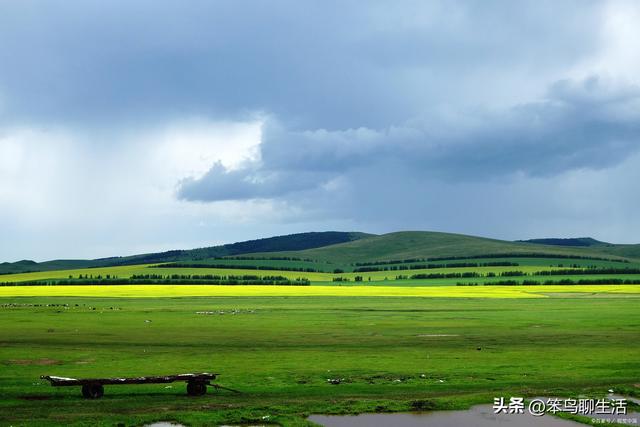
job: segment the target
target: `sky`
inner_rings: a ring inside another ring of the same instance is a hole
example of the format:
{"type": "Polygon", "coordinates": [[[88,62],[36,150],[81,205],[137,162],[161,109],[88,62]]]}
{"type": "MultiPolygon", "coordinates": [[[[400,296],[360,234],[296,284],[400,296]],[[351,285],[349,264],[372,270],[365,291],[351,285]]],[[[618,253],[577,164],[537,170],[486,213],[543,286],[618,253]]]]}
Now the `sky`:
{"type": "Polygon", "coordinates": [[[506,239],[588,236],[615,243],[640,243],[640,25],[640,1],[348,1],[182,1],[0,0],[0,261],[91,258],[206,246],[296,232],[334,230],[382,233],[403,230],[445,231],[506,239]]]}

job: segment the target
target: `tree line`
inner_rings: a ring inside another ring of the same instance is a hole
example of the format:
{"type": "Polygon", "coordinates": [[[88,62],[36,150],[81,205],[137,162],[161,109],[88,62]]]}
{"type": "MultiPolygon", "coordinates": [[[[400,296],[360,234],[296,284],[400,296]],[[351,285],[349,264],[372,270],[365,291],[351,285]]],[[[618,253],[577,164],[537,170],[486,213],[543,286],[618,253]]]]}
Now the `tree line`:
{"type": "Polygon", "coordinates": [[[355,272],[364,272],[387,271],[412,270],[421,269],[457,268],[470,268],[485,267],[508,266],[519,266],[518,263],[506,261],[495,261],[497,262],[475,263],[458,263],[436,264],[422,264],[402,265],[380,266],[372,266],[358,267],[353,270],[355,272]]]}
{"type": "Polygon", "coordinates": [[[118,285],[141,284],[191,284],[214,285],[255,285],[306,286],[310,285],[310,281],[305,278],[290,279],[280,276],[231,275],[227,276],[211,275],[163,275],[148,274],[144,275],[133,275],[128,278],[118,278],[114,277],[108,278],[78,278],[34,280],[18,282],[1,282],[0,286],[46,286],[69,285],[118,285]]]}
{"type": "Polygon", "coordinates": [[[317,269],[308,267],[295,267],[285,266],[281,267],[277,266],[265,266],[249,265],[235,264],[237,265],[229,264],[220,264],[198,263],[186,263],[178,262],[180,263],[164,264],[152,266],[151,268],[207,268],[230,269],[266,270],[269,271],[283,271],[306,272],[323,272],[317,269]]]}

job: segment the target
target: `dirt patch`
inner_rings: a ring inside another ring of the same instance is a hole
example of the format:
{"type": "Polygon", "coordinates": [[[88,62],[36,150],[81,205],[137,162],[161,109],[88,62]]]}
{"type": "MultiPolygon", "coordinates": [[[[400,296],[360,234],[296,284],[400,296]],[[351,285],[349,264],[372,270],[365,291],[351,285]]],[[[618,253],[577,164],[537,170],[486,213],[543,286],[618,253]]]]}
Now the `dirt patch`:
{"type": "Polygon", "coordinates": [[[460,336],[457,334],[421,334],[416,336],[420,337],[455,337],[460,336]]]}
{"type": "Polygon", "coordinates": [[[6,361],[5,364],[14,365],[27,366],[34,365],[41,366],[45,366],[61,364],[61,361],[47,358],[43,358],[39,359],[11,359],[6,361]]]}

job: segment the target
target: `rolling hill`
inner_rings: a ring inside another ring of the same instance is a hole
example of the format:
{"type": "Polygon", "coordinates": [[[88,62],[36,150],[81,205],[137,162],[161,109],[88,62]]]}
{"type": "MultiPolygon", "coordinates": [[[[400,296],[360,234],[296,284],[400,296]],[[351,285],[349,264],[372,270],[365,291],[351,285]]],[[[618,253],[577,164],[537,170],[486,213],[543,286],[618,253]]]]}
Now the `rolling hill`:
{"type": "MultiPolygon", "coordinates": [[[[367,238],[339,244],[300,251],[279,252],[278,255],[312,259],[323,262],[342,263],[349,263],[407,259],[418,258],[423,259],[436,258],[477,257],[489,255],[538,255],[613,258],[618,259],[640,257],[640,245],[615,245],[605,244],[592,247],[585,247],[573,245],[554,245],[525,242],[513,242],[459,234],[419,231],[402,231],[367,238]]],[[[261,256],[276,255],[266,253],[261,256]]]]}
{"type": "Polygon", "coordinates": [[[300,233],[266,238],[209,247],[186,250],[177,250],[121,257],[115,257],[90,260],[55,260],[38,263],[30,260],[24,260],[12,263],[0,263],[0,274],[85,268],[184,261],[191,261],[250,253],[289,251],[296,251],[353,241],[375,236],[367,233],[326,231],[328,232],[314,232],[300,233]]]}
{"type": "Polygon", "coordinates": [[[537,239],[515,242],[451,233],[420,231],[404,231],[378,235],[355,232],[339,232],[331,231],[302,233],[272,237],[216,246],[186,250],[178,250],[121,257],[115,257],[90,260],[57,260],[38,263],[28,260],[0,264],[0,274],[142,264],[198,261],[238,256],[262,258],[285,257],[308,259],[324,263],[345,264],[381,261],[415,259],[483,257],[490,256],[515,256],[584,257],[639,261],[640,257],[640,245],[620,245],[602,242],[589,238],[563,239],[559,238],[537,239]]]}
{"type": "Polygon", "coordinates": [[[519,242],[547,245],[566,247],[583,247],[593,249],[603,254],[611,255],[629,258],[640,258],[640,244],[615,244],[599,241],[595,239],[587,237],[580,238],[555,238],[533,239],[518,241],[519,242]]]}

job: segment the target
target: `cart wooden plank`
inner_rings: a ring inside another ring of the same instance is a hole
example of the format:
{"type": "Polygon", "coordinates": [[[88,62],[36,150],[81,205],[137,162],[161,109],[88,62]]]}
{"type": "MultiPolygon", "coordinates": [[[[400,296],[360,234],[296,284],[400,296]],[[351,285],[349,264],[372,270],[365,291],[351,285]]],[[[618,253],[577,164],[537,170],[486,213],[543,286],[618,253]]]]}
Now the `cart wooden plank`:
{"type": "Polygon", "coordinates": [[[189,373],[163,376],[148,376],[136,377],[114,378],[84,378],[80,379],[55,376],[41,376],[41,378],[49,381],[51,385],[56,387],[63,386],[74,386],[90,384],[115,385],[124,384],[153,384],[170,383],[178,381],[195,382],[204,382],[215,379],[218,374],[212,373],[189,373]]]}
{"type": "Polygon", "coordinates": [[[206,393],[207,386],[239,393],[238,391],[209,382],[216,378],[218,374],[212,373],[188,373],[183,374],[160,376],[125,377],[117,378],[73,378],[47,375],[40,378],[49,381],[51,385],[55,387],[74,386],[81,386],[82,394],[85,398],[94,399],[102,397],[104,393],[104,385],[146,384],[162,384],[183,381],[187,383],[187,394],[191,396],[200,396],[206,393]]]}

